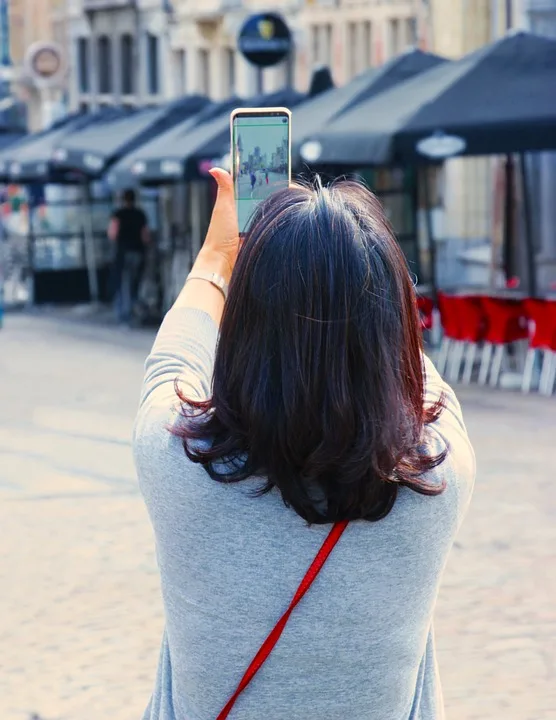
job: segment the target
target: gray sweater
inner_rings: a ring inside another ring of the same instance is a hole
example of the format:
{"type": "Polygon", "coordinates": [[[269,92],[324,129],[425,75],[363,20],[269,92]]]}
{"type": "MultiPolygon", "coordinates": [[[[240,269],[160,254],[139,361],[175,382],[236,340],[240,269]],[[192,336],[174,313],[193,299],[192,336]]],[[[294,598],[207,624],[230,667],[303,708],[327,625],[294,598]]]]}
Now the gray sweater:
{"type": "MultiPolygon", "coordinates": [[[[208,397],[218,330],[209,316],[197,309],[172,309],[165,318],[147,362],[142,396],[134,433],[134,452],[139,482],[154,527],[166,622],[154,693],[144,716],[144,720],[215,720],[266,636],[286,608],[330,527],[310,526],[283,503],[277,491],[256,499],[248,494],[255,479],[227,486],[210,479],[202,467],[187,460],[181,443],[166,428],[174,422],[177,402],[173,383],[177,376],[190,397],[208,397]]],[[[433,613],[443,568],[469,502],[476,465],[457,400],[427,360],[427,401],[433,401],[444,390],[448,405],[437,422],[426,429],[426,441],[435,455],[449,443],[450,455],[430,479],[447,479],[447,490],[431,498],[402,487],[391,514],[377,522],[352,521],[305,598],[300,602],[268,661],[238,701],[229,720],[438,720],[445,717],[435,655],[433,613]]]]}

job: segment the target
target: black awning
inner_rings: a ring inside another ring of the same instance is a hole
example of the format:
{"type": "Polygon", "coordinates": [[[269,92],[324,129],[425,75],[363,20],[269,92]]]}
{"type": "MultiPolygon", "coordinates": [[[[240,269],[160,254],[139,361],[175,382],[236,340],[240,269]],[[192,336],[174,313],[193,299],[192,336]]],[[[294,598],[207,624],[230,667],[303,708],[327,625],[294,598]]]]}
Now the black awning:
{"type": "Polygon", "coordinates": [[[69,114],[54,123],[48,128],[39,132],[20,136],[15,143],[9,144],[0,151],[0,182],[11,182],[10,171],[11,163],[16,159],[16,155],[27,145],[36,142],[49,133],[53,132],[78,120],[82,115],[77,113],[75,114],[69,114]]]}
{"type": "Polygon", "coordinates": [[[556,40],[521,32],[508,36],[456,61],[440,65],[381,94],[362,103],[338,117],[323,130],[312,135],[308,161],[320,165],[349,166],[380,165],[420,161],[427,159],[418,149],[419,142],[433,137],[436,142],[429,142],[430,158],[437,159],[447,156],[451,147],[455,153],[469,155],[502,154],[556,148],[556,93],[548,90],[554,86],[556,74],[556,40]]]}
{"type": "Polygon", "coordinates": [[[232,109],[240,105],[242,101],[237,97],[222,102],[212,103],[195,115],[141,146],[117,163],[108,174],[108,181],[114,187],[121,188],[141,183],[155,185],[175,182],[183,178],[184,166],[180,156],[192,139],[203,134],[201,128],[211,127],[213,122],[225,115],[228,116],[232,109]]]}
{"type": "MultiPolygon", "coordinates": [[[[196,147],[191,146],[186,163],[186,174],[192,177],[206,174],[203,168],[207,162],[220,160],[230,152],[230,133],[229,116],[225,116],[220,124],[220,130],[216,124],[211,128],[207,128],[207,137],[204,141],[200,136],[196,142],[196,147]]],[[[302,103],[307,99],[307,95],[289,88],[284,89],[267,95],[260,96],[243,101],[243,107],[285,107],[291,110],[302,103]]],[[[292,127],[294,124],[294,118],[292,118],[292,127]]]]}
{"type": "Polygon", "coordinates": [[[117,164],[108,176],[112,185],[119,187],[136,183],[157,185],[171,183],[204,175],[201,168],[207,161],[218,161],[230,150],[230,112],[237,107],[262,107],[283,106],[292,108],[307,96],[288,89],[279,92],[253,98],[232,98],[222,102],[213,104],[197,115],[146,144],[117,164]]]}
{"type": "Polygon", "coordinates": [[[502,154],[556,149],[556,40],[524,32],[512,34],[467,57],[466,70],[434,100],[421,108],[402,129],[395,141],[395,152],[398,157],[412,157],[418,154],[417,143],[436,132],[449,136],[461,137],[465,144],[462,154],[471,155],[502,154]]]}
{"type": "Polygon", "coordinates": [[[329,66],[325,65],[314,69],[311,79],[308,92],[308,96],[312,98],[335,87],[335,85],[330,68],[329,66]]]}
{"type": "Polygon", "coordinates": [[[121,117],[123,111],[113,108],[107,108],[95,113],[85,114],[78,113],[69,115],[54,124],[49,128],[43,131],[29,135],[15,146],[6,150],[0,157],[0,177],[2,163],[5,163],[5,174],[10,181],[24,184],[37,183],[58,183],[75,182],[79,180],[77,176],[61,172],[52,165],[52,158],[54,150],[64,137],[71,132],[76,131],[91,124],[106,122],[117,117],[121,117]]]}
{"type": "Polygon", "coordinates": [[[28,136],[25,133],[21,132],[0,131],[0,182],[9,182],[9,178],[8,169],[10,160],[9,158],[14,154],[15,148],[25,141],[28,136]]]}
{"type": "Polygon", "coordinates": [[[447,62],[445,58],[416,49],[413,49],[394,58],[381,67],[365,71],[346,85],[326,91],[314,98],[310,98],[296,113],[292,127],[292,152],[295,165],[299,162],[299,149],[305,140],[325,128],[329,123],[365,101],[370,99],[413,77],[441,64],[447,62]]]}
{"type": "Polygon", "coordinates": [[[202,110],[210,102],[205,96],[193,95],[156,107],[142,109],[104,125],[95,124],[64,136],[55,149],[54,162],[56,167],[76,170],[92,178],[99,177],[114,163],[127,154],[202,110]]]}

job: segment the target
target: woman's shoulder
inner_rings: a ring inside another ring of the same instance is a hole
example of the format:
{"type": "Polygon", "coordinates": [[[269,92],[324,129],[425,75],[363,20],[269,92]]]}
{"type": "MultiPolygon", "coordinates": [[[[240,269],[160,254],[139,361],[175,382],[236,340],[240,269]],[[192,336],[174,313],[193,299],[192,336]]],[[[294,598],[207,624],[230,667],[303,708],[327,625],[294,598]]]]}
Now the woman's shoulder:
{"type": "Polygon", "coordinates": [[[431,455],[436,455],[446,451],[446,459],[432,471],[432,479],[445,484],[448,494],[456,498],[457,504],[458,526],[463,518],[470,502],[476,475],[476,462],[475,455],[464,420],[461,406],[454,391],[441,377],[429,358],[425,358],[426,383],[425,404],[431,405],[442,399],[442,409],[436,420],[425,427],[425,441],[431,455]]]}

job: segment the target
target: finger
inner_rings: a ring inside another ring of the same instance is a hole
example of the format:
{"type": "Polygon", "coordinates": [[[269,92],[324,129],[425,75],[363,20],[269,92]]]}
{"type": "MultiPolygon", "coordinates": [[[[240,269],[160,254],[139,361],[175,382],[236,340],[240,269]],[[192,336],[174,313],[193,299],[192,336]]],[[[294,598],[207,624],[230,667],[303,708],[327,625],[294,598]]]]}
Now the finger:
{"type": "Polygon", "coordinates": [[[236,237],[238,233],[237,224],[237,212],[235,202],[233,179],[229,173],[222,169],[218,168],[212,168],[209,172],[216,182],[218,187],[216,200],[213,208],[211,220],[208,232],[210,235],[214,232],[224,238],[230,239],[236,237]]]}
{"type": "Polygon", "coordinates": [[[234,190],[232,177],[228,172],[220,168],[213,168],[208,172],[215,180],[217,184],[218,188],[218,193],[227,194],[233,195],[234,190]]]}

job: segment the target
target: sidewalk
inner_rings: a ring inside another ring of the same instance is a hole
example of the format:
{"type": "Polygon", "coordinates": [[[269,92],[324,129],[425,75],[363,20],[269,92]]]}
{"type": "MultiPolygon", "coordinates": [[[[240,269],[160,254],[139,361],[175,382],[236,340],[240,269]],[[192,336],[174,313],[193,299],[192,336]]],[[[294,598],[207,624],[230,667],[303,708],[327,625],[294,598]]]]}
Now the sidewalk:
{"type": "MultiPolygon", "coordinates": [[[[0,648],[0,720],[29,720],[33,712],[43,720],[139,720],[153,685],[163,621],[152,533],[137,487],[131,455],[130,436],[145,359],[154,331],[135,331],[46,314],[11,314],[0,332],[0,474],[0,648]]],[[[449,560],[441,590],[435,624],[447,720],[554,720],[556,713],[556,486],[554,479],[556,403],[549,399],[475,387],[458,390],[477,456],[478,478],[471,509],[449,560]]]]}

